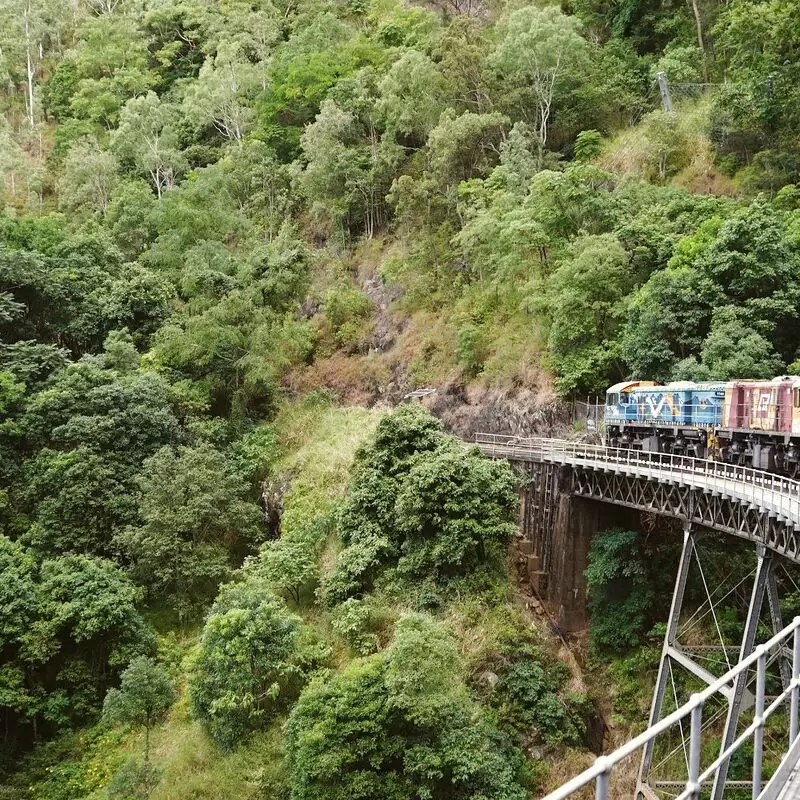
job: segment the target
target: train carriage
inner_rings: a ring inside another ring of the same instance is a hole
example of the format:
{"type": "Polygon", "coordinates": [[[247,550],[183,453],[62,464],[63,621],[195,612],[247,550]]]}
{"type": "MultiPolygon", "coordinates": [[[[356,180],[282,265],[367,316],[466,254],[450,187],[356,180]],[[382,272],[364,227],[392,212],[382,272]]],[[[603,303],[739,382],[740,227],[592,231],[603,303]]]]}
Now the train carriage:
{"type": "Polygon", "coordinates": [[[726,392],[722,424],[719,433],[720,446],[724,449],[729,460],[735,463],[750,464],[755,467],[772,471],[786,471],[795,473],[800,456],[797,441],[800,437],[800,378],[794,376],[786,376],[769,381],[732,381],[726,392]]]}

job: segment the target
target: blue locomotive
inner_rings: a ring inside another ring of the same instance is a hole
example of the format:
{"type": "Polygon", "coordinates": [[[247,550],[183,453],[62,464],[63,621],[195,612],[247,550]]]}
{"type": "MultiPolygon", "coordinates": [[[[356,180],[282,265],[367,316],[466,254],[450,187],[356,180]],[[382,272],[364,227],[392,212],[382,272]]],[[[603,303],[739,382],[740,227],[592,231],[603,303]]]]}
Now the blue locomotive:
{"type": "Polygon", "coordinates": [[[613,386],[607,391],[605,411],[606,439],[610,445],[625,447],[635,446],[647,451],[682,453],[699,457],[706,457],[708,431],[718,428],[722,422],[725,393],[729,384],[723,382],[711,383],[676,382],[665,385],[642,381],[626,381],[613,386]]]}

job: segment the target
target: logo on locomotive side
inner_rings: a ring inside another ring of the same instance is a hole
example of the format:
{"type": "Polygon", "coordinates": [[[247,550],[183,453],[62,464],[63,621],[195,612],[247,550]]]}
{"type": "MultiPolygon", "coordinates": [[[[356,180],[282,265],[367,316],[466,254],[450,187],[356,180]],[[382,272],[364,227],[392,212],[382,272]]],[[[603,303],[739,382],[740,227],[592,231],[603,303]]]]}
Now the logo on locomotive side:
{"type": "Polygon", "coordinates": [[[666,407],[672,417],[678,416],[678,408],[673,394],[660,393],[656,395],[647,395],[643,398],[643,402],[647,407],[651,416],[655,418],[659,417],[666,407]]]}

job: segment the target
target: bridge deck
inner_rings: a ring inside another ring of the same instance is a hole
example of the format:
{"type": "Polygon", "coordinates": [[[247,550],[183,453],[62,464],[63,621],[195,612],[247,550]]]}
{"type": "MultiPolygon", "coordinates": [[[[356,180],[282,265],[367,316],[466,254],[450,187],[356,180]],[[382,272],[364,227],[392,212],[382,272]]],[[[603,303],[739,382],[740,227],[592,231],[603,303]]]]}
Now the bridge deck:
{"type": "Polygon", "coordinates": [[[761,510],[772,511],[784,517],[796,527],[800,526],[800,499],[788,497],[780,491],[762,486],[758,487],[744,481],[738,481],[724,476],[706,475],[699,475],[689,472],[676,472],[668,467],[620,464],[600,459],[574,458],[563,462],[575,466],[611,471],[615,473],[632,475],[662,482],[676,482],[708,492],[715,492],[723,496],[757,507],[761,510]]]}
{"type": "Polygon", "coordinates": [[[779,796],[779,800],[800,800],[800,773],[796,767],[789,779],[783,790],[779,796]]]}
{"type": "Polygon", "coordinates": [[[516,440],[494,435],[478,434],[475,443],[487,455],[508,460],[546,462],[636,477],[668,484],[678,484],[730,499],[777,518],[796,529],[800,529],[800,482],[764,471],[691,457],[662,454],[545,439],[516,440]]]}

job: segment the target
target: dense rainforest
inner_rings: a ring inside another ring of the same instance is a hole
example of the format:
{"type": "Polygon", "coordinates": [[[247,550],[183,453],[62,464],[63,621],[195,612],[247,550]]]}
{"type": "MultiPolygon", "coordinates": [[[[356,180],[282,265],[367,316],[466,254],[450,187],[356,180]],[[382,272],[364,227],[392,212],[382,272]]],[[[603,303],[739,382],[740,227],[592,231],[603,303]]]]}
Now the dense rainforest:
{"type": "MultiPolygon", "coordinates": [[[[508,467],[483,460],[449,434],[470,432],[399,400],[411,390],[432,387],[455,402],[551,405],[560,398],[598,392],[620,378],[762,377],[800,369],[800,5],[790,0],[565,0],[562,5],[505,0],[0,0],[0,797],[63,800],[125,798],[497,799],[533,797],[586,763],[596,749],[600,699],[519,600],[508,554],[518,507],[517,480],[508,467]],[[673,109],[665,112],[655,74],[666,75],[673,109]]],[[[642,722],[648,689],[638,687],[668,568],[628,531],[611,531],[593,554],[591,652],[615,654],[613,713],[624,731],[642,722]]]]}

